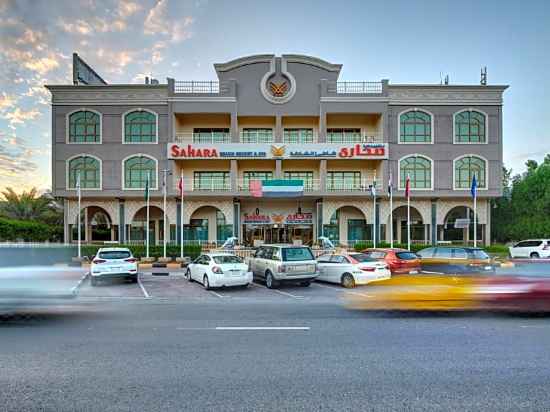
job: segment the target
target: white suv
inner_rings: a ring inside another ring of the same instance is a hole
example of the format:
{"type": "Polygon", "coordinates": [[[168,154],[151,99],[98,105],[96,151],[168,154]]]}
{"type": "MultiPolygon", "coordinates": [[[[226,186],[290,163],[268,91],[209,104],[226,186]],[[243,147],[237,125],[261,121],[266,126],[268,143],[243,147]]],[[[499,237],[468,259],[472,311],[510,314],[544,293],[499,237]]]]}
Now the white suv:
{"type": "Polygon", "coordinates": [[[131,280],[134,284],[138,282],[138,274],[137,259],[133,257],[131,251],[126,248],[100,248],[92,261],[90,270],[91,280],[91,285],[94,286],[101,280],[105,279],[122,278],[131,280]]]}
{"type": "Polygon", "coordinates": [[[550,258],[550,240],[546,239],[537,239],[535,240],[527,240],[521,241],[514,245],[509,248],[510,257],[515,258],[550,258]]]}
{"type": "Polygon", "coordinates": [[[259,247],[254,255],[249,261],[249,267],[255,277],[264,280],[268,288],[276,288],[280,282],[296,282],[303,286],[309,286],[311,281],[318,276],[317,267],[317,263],[310,248],[305,246],[283,245],[263,245],[259,247]]]}

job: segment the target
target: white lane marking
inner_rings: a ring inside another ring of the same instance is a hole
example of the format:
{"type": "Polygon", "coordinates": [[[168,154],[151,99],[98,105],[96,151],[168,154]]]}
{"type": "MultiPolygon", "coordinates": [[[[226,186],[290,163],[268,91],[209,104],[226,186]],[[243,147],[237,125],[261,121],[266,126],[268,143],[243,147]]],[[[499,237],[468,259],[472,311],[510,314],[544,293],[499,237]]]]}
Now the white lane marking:
{"type": "Polygon", "coordinates": [[[302,299],[305,297],[303,296],[296,295],[286,292],[276,289],[271,289],[275,292],[281,294],[285,296],[287,296],[291,297],[295,299],[302,299]]]}
{"type": "Polygon", "coordinates": [[[243,326],[245,327],[216,327],[215,330],[232,330],[236,331],[255,330],[310,330],[310,327],[300,326],[267,326],[249,327],[243,326]]]}
{"type": "Polygon", "coordinates": [[[265,288],[267,287],[263,285],[255,282],[253,282],[252,285],[256,287],[265,288]]]}
{"type": "Polygon", "coordinates": [[[373,295],[371,295],[363,293],[351,291],[346,291],[346,293],[347,293],[360,296],[365,297],[373,297],[373,295]]]}
{"type": "Polygon", "coordinates": [[[143,293],[145,298],[147,299],[151,299],[150,295],[148,293],[142,283],[140,277],[138,273],[138,283],[143,293]]]}
{"type": "Polygon", "coordinates": [[[212,290],[209,290],[210,293],[220,298],[224,298],[225,296],[218,293],[212,290]]]}
{"type": "Polygon", "coordinates": [[[320,287],[336,290],[340,291],[343,289],[333,286],[331,286],[323,284],[316,282],[315,285],[320,287]]]}
{"type": "Polygon", "coordinates": [[[72,292],[75,296],[76,295],[79,289],[83,283],[90,273],[88,272],[86,272],[83,276],[78,282],[76,286],[72,288],[72,292]]]}

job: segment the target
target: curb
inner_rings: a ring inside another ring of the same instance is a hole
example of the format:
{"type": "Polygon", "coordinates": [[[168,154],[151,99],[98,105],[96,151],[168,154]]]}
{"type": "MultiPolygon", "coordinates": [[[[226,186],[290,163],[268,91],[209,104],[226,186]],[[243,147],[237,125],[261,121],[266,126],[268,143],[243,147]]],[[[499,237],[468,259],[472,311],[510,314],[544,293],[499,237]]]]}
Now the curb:
{"type": "Polygon", "coordinates": [[[83,283],[87,278],[90,274],[90,272],[86,272],[82,278],[78,281],[77,285],[72,288],[72,293],[75,295],[77,295],[77,293],[83,283]]]}
{"type": "Polygon", "coordinates": [[[139,269],[148,269],[152,268],[153,264],[151,263],[139,263],[138,265],[139,269]]]}

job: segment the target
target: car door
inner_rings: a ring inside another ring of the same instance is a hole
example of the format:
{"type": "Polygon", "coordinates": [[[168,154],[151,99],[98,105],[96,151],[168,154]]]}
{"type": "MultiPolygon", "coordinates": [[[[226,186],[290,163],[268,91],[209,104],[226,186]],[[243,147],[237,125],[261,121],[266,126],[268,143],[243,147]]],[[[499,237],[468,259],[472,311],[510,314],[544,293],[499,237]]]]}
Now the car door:
{"type": "Polygon", "coordinates": [[[525,241],[521,241],[516,244],[513,249],[513,256],[516,257],[524,257],[528,256],[528,250],[527,245],[528,247],[529,242],[525,241]]]}
{"type": "Polygon", "coordinates": [[[331,257],[330,267],[328,271],[328,278],[330,282],[336,283],[340,283],[342,274],[347,272],[351,273],[352,269],[351,268],[351,264],[344,255],[336,255],[336,254],[331,257]]]}
{"type": "Polygon", "coordinates": [[[319,256],[317,259],[318,267],[318,271],[319,275],[318,275],[317,279],[325,281],[329,280],[328,279],[328,271],[330,267],[331,254],[326,254],[319,256]]]}
{"type": "Polygon", "coordinates": [[[194,280],[198,280],[198,274],[202,269],[202,264],[204,255],[200,255],[200,256],[196,258],[190,266],[191,278],[194,280]]]}
{"type": "Polygon", "coordinates": [[[263,258],[265,254],[265,247],[261,246],[256,252],[255,257],[253,260],[253,268],[252,268],[255,277],[259,277],[263,278],[264,273],[262,269],[264,265],[263,260],[263,258]]]}

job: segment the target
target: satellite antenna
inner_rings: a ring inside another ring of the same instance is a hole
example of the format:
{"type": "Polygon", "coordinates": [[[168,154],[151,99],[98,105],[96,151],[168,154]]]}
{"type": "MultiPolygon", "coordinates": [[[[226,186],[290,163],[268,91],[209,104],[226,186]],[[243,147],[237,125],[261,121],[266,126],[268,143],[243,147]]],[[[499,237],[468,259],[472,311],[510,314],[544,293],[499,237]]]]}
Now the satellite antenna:
{"type": "Polygon", "coordinates": [[[448,73],[445,77],[444,83],[445,85],[449,85],[449,77],[448,73]]]}
{"type": "Polygon", "coordinates": [[[480,84],[484,86],[488,85],[487,84],[487,68],[485,65],[481,70],[481,75],[480,84]]]}

